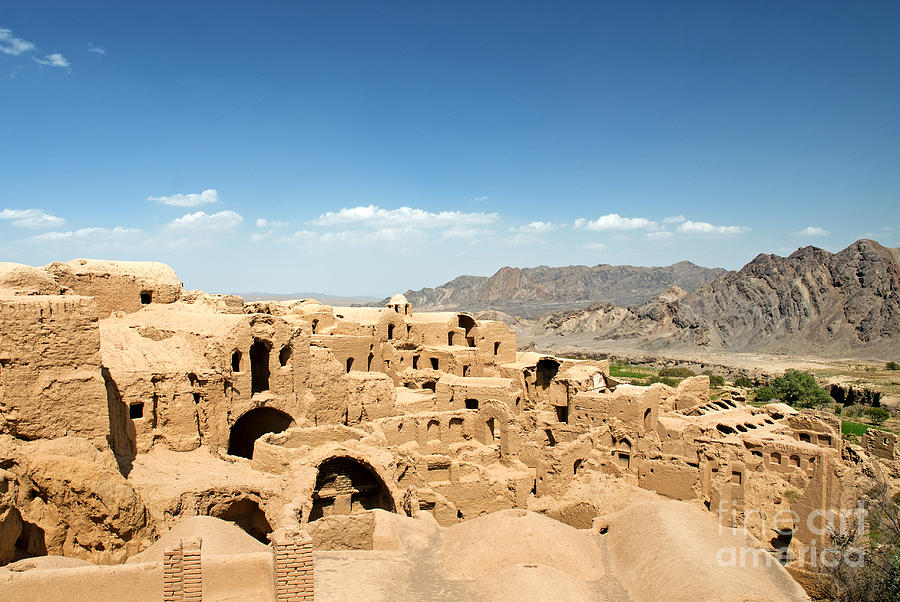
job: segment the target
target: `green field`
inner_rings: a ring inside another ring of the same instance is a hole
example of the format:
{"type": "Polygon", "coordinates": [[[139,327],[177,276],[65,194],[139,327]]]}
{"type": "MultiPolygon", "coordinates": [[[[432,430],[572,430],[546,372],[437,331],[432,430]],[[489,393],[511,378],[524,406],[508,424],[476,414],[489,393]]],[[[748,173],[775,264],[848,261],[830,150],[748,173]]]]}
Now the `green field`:
{"type": "Polygon", "coordinates": [[[862,436],[870,427],[869,425],[848,420],[844,420],[842,423],[842,435],[849,435],[862,436]]]}
{"type": "Polygon", "coordinates": [[[644,378],[648,376],[652,376],[656,374],[656,370],[640,368],[629,364],[622,365],[612,364],[610,366],[610,376],[622,378],[644,378]]]}

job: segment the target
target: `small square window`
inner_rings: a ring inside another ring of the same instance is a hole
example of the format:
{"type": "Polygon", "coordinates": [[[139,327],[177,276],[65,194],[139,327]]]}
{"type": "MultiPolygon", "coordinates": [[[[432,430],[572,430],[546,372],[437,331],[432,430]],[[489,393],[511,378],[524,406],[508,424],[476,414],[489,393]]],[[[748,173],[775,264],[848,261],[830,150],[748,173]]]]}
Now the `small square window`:
{"type": "Polygon", "coordinates": [[[142,305],[147,305],[151,304],[152,300],[152,292],[148,291],[145,291],[140,293],[140,301],[142,305]]]}
{"type": "Polygon", "coordinates": [[[139,419],[143,418],[144,403],[134,403],[129,406],[129,416],[131,420],[139,419]]]}

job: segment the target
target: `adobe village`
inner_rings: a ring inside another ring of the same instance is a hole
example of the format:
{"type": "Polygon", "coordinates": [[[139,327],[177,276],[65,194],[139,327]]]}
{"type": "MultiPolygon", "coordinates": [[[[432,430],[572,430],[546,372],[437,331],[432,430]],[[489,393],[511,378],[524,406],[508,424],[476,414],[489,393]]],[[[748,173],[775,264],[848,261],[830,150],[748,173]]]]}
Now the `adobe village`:
{"type": "Polygon", "coordinates": [[[422,313],[398,294],[383,307],[331,307],[311,299],[246,303],[239,297],[184,290],[172,268],[155,263],[78,260],[39,267],[0,263],[0,565],[0,598],[7,600],[456,600],[806,600],[826,597],[827,576],[821,564],[838,526],[856,522],[857,499],[873,481],[895,484],[900,476],[900,445],[894,433],[870,428],[856,444],[845,440],[835,413],[778,404],[750,405],[738,388],[711,399],[708,375],[642,387],[616,381],[606,360],[577,360],[518,350],[515,334],[507,325],[461,312],[422,313]]]}

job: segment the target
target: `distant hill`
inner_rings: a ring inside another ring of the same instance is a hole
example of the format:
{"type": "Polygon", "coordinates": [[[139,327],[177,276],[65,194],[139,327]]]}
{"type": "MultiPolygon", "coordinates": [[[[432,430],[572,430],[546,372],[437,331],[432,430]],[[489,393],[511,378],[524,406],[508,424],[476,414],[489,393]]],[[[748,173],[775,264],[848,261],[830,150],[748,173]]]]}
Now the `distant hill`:
{"type": "Polygon", "coordinates": [[[405,295],[416,311],[452,310],[461,311],[499,310],[508,314],[529,317],[543,316],[558,310],[586,307],[595,302],[609,302],[620,305],[640,305],[674,285],[691,292],[726,272],[720,268],[705,268],[686,261],[664,267],[615,266],[611,265],[519,268],[503,267],[491,277],[463,275],[439,287],[407,291],[405,295]]]}
{"type": "Polygon", "coordinates": [[[340,306],[365,305],[371,304],[379,300],[374,297],[367,297],[363,296],[355,297],[337,296],[324,293],[306,292],[302,292],[287,294],[283,294],[253,292],[249,293],[234,293],[243,298],[244,302],[271,301],[278,301],[311,298],[327,305],[340,306]]]}
{"type": "Polygon", "coordinates": [[[856,355],[859,351],[900,353],[900,249],[883,247],[875,241],[863,239],[834,254],[813,246],[802,247],[788,257],[762,253],[738,271],[728,272],[692,292],[673,290],[638,307],[624,307],[602,303],[587,309],[557,313],[546,318],[535,329],[547,334],[593,334],[596,340],[629,339],[641,340],[649,348],[693,346],[740,351],[824,352],[830,355],[845,354],[856,355]]]}

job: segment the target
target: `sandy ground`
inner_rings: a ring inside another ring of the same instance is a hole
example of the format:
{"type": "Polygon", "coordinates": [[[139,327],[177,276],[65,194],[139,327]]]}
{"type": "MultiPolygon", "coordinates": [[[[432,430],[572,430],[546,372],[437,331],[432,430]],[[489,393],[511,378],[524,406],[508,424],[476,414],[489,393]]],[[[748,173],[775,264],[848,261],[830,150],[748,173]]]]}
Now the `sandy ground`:
{"type": "Polygon", "coordinates": [[[689,504],[656,497],[611,515],[608,535],[601,535],[589,530],[579,530],[539,514],[518,509],[495,512],[441,530],[429,515],[413,519],[377,511],[376,522],[389,534],[378,539],[391,550],[331,552],[315,552],[316,598],[320,601],[479,600],[529,601],[546,600],[583,601],[676,600],[809,600],[801,588],[776,561],[728,568],[717,563],[717,553],[722,546],[746,549],[751,556],[769,557],[759,544],[729,530],[720,531],[714,516],[689,504]]]}

